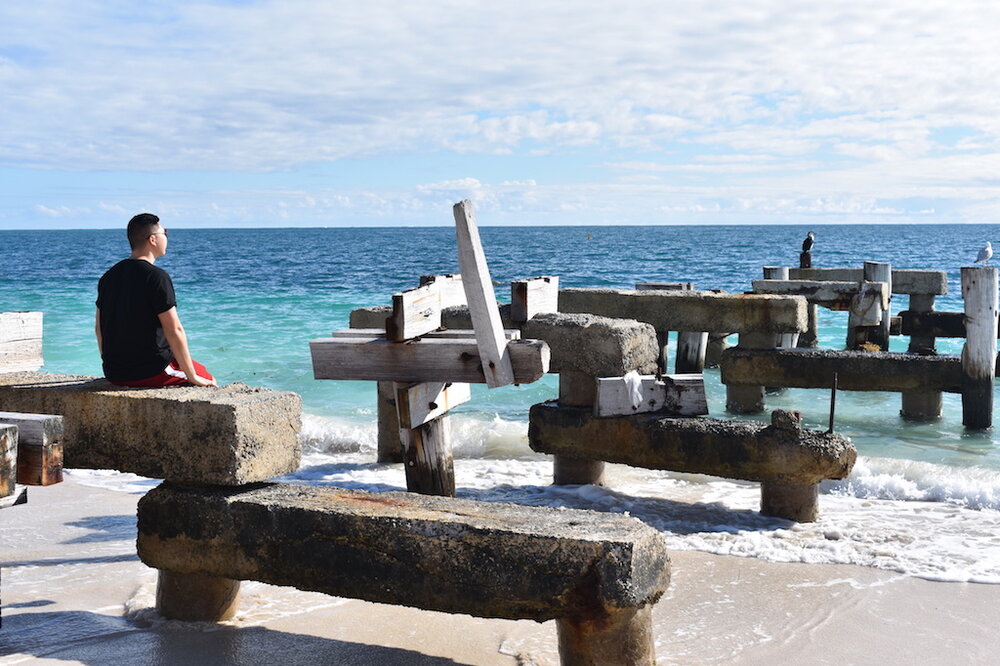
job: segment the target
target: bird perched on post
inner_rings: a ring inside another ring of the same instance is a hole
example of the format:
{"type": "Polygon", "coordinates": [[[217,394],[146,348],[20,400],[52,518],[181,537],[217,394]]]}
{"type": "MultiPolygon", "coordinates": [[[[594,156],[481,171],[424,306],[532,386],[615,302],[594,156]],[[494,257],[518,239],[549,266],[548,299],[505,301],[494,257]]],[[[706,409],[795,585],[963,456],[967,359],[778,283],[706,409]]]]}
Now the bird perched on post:
{"type": "Polygon", "coordinates": [[[815,232],[809,231],[806,238],[802,241],[802,252],[810,252],[814,244],[815,232]]]}
{"type": "Polygon", "coordinates": [[[984,245],[979,251],[977,258],[974,263],[978,263],[982,262],[985,266],[989,261],[993,254],[991,243],[988,240],[984,245]]]}

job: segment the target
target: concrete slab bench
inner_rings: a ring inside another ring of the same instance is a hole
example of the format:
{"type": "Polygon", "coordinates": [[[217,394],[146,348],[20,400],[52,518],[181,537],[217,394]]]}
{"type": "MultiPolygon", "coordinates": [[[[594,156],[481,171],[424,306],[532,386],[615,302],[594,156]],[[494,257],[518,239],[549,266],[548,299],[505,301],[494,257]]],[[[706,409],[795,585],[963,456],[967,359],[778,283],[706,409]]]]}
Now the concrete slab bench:
{"type": "Polygon", "coordinates": [[[187,487],[164,483],[139,501],[137,550],[142,561],[161,570],[156,605],[164,616],[180,619],[219,620],[234,613],[240,580],[252,580],[358,599],[482,617],[557,621],[563,663],[608,664],[654,664],[650,610],[669,584],[669,560],[661,534],[652,528],[624,515],[532,507],[403,493],[371,493],[334,488],[267,483],[238,488],[187,487]]]}
{"type": "Polygon", "coordinates": [[[637,467],[703,474],[762,483],[761,513],[802,522],[814,521],[818,514],[818,483],[824,479],[842,479],[849,474],[856,459],[856,449],[850,441],[836,434],[801,429],[799,413],[780,410],[772,411],[772,424],[707,418],[669,418],[654,413],[606,418],[595,417],[590,409],[547,402],[532,406],[529,417],[529,445],[535,452],[625,464],[637,467]]]}
{"type": "Polygon", "coordinates": [[[236,384],[218,388],[188,386],[154,389],[121,388],[94,377],[32,372],[0,373],[0,410],[63,415],[64,419],[63,461],[66,468],[111,469],[151,477],[198,484],[237,485],[260,481],[297,470],[302,451],[297,436],[300,426],[301,404],[299,395],[236,384]]]}

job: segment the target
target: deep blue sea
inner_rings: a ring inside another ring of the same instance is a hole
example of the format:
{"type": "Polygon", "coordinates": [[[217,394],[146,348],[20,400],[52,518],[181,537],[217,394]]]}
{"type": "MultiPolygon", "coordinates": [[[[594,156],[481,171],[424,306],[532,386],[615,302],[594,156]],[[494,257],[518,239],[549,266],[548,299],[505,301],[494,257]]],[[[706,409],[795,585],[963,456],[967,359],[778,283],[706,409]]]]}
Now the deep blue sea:
{"type": "MultiPolygon", "coordinates": [[[[756,506],[756,486],[683,475],[618,468],[609,489],[547,489],[550,463],[526,447],[526,418],[529,405],[556,395],[556,379],[551,375],[535,385],[491,390],[476,385],[472,402],[458,408],[453,419],[458,484],[466,496],[630,511],[669,533],[673,546],[791,560],[856,562],[951,580],[1000,580],[1000,435],[963,431],[959,396],[946,395],[943,419],[926,425],[900,420],[898,394],[842,393],[838,398],[837,430],[853,438],[862,456],[850,480],[824,486],[823,521],[840,521],[836,548],[806,530],[764,541],[755,523],[753,543],[739,539],[745,506],[756,506]],[[682,497],[735,512],[723,528],[691,533],[699,514],[664,515],[662,505],[634,497],[682,497]],[[877,551],[892,540],[880,528],[905,541],[912,534],[941,534],[940,541],[880,560],[877,551]],[[921,516],[915,524],[893,531],[884,520],[910,510],[921,516]],[[967,544],[954,547],[948,520],[957,510],[967,521],[958,532],[967,544]],[[967,542],[980,532],[988,545],[967,542]]],[[[367,487],[403,487],[400,469],[373,464],[375,387],[373,383],[316,381],[312,377],[308,342],[347,325],[352,308],[390,303],[391,294],[417,286],[420,275],[458,272],[453,228],[395,228],[170,229],[169,253],[156,263],[172,274],[192,353],[224,383],[237,381],[300,393],[304,401],[307,458],[295,480],[367,487]]],[[[481,227],[482,239],[500,300],[509,300],[509,280],[557,274],[563,287],[631,287],[642,281],[693,281],[698,288],[745,292],[765,265],[797,266],[800,243],[809,229],[803,226],[481,227]]],[[[124,230],[0,231],[0,311],[43,311],[46,371],[100,375],[100,364],[92,328],[97,281],[103,271],[128,253],[124,230]]],[[[997,225],[816,226],[815,267],[858,267],[865,260],[889,262],[893,267],[946,270],[950,277],[949,295],[938,298],[937,309],[960,311],[959,266],[970,264],[984,240],[999,240],[997,225]]],[[[826,428],[829,391],[794,390],[768,398],[768,406],[801,409],[809,426],[826,428]]],[[[842,349],[846,330],[846,313],[820,310],[820,346],[842,349]]],[[[713,369],[705,374],[713,416],[724,416],[724,391],[713,369]]],[[[959,353],[960,341],[939,340],[939,353],[959,353]]],[[[906,297],[895,298],[893,312],[906,308],[906,297]]],[[[906,338],[897,338],[891,349],[905,351],[906,338]]],[[[788,530],[776,523],[775,535],[788,530]]]]}

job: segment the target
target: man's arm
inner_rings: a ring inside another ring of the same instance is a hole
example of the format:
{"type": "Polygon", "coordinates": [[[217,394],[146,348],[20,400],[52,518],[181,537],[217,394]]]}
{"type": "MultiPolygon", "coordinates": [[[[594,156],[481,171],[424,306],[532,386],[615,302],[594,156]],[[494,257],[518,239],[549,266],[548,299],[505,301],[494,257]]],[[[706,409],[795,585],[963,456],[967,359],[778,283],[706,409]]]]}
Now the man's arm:
{"type": "Polygon", "coordinates": [[[96,311],[95,320],[95,333],[100,354],[103,358],[103,352],[102,335],[100,319],[100,310],[99,307],[96,311]]]}
{"type": "Polygon", "coordinates": [[[175,307],[171,307],[170,309],[158,315],[165,336],[176,361],[186,376],[189,383],[198,386],[217,386],[217,382],[213,380],[208,380],[197,375],[189,351],[186,336],[175,307]]]}

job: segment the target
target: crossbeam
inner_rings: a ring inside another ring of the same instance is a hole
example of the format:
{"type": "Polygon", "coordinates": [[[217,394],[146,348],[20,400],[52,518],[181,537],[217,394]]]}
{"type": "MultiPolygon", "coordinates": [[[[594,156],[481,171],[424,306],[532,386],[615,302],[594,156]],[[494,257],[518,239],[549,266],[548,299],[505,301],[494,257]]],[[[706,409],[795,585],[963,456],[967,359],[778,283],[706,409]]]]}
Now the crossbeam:
{"type": "MultiPolygon", "coordinates": [[[[943,295],[947,293],[948,281],[946,272],[934,270],[891,269],[892,294],[909,295],[943,295]]],[[[789,268],[789,279],[795,280],[857,282],[865,278],[863,268],[789,268]]]]}
{"type": "MultiPolygon", "coordinates": [[[[353,338],[321,338],[310,342],[315,379],[388,381],[399,382],[449,382],[486,383],[476,339],[425,338],[405,343],[392,342],[380,337],[359,337],[353,338]]],[[[539,380],[549,369],[549,349],[545,342],[538,340],[513,340],[506,343],[513,370],[513,382],[518,383],[529,383],[539,380]]]]}
{"type": "Polygon", "coordinates": [[[699,374],[675,374],[661,376],[647,375],[638,377],[640,401],[634,402],[629,384],[624,377],[596,378],[596,399],[594,403],[594,415],[601,417],[614,416],[653,412],[666,413],[677,416],[697,416],[709,414],[703,376],[699,374]]]}
{"type": "Polygon", "coordinates": [[[836,374],[838,389],[853,391],[882,391],[897,392],[919,390],[936,390],[956,393],[961,392],[961,360],[956,356],[925,356],[899,353],[797,349],[793,350],[755,350],[736,347],[723,351],[720,365],[722,382],[728,386],[767,386],[793,388],[829,388],[836,374]]]}
{"type": "Polygon", "coordinates": [[[885,310],[888,306],[887,293],[884,283],[864,282],[819,281],[797,280],[775,280],[766,279],[751,281],[754,293],[782,295],[797,295],[805,297],[809,303],[837,311],[845,311],[850,309],[853,298],[865,287],[869,292],[877,292],[885,310]]]}

